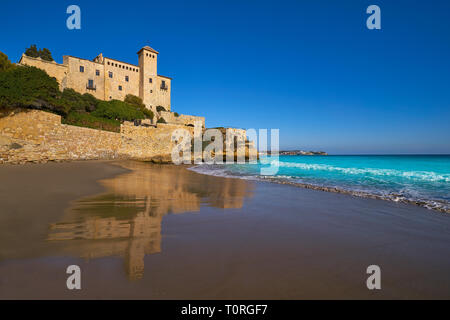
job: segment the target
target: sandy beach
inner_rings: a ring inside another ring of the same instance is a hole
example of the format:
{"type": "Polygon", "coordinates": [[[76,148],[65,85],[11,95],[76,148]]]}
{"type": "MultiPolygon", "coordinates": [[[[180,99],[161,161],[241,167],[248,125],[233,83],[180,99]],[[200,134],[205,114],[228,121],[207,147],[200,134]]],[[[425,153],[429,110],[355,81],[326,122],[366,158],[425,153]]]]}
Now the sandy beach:
{"type": "Polygon", "coordinates": [[[0,167],[0,299],[419,299],[450,299],[450,215],[411,205],[305,189],[292,186],[202,175],[181,166],[153,164],[129,161],[86,161],[0,167]],[[70,292],[66,287],[66,267],[73,264],[80,266],[82,273],[82,290],[70,292]],[[366,267],[374,264],[380,266],[382,289],[371,291],[366,288],[366,267]]]}

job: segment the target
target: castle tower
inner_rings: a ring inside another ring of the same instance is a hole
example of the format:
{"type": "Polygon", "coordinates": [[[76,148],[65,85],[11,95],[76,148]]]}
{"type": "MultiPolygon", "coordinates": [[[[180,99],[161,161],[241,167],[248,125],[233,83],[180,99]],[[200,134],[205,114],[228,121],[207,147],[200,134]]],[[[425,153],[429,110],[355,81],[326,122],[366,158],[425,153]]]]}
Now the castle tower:
{"type": "Polygon", "coordinates": [[[145,46],[137,53],[139,57],[140,79],[139,94],[146,106],[153,109],[157,106],[154,105],[155,97],[157,93],[157,62],[158,52],[150,47],[149,46],[145,46]]]}

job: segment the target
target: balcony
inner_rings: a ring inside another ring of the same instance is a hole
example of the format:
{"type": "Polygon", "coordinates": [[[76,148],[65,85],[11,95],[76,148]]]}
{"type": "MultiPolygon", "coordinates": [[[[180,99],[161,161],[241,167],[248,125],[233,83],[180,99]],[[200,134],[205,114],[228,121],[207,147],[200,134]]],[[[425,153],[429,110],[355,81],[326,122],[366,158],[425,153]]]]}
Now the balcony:
{"type": "Polygon", "coordinates": [[[86,89],[89,90],[94,90],[95,92],[96,88],[96,85],[94,84],[88,84],[90,83],[86,84],[86,89]]]}
{"type": "Polygon", "coordinates": [[[163,90],[168,90],[168,86],[164,84],[161,84],[160,89],[163,90]]]}

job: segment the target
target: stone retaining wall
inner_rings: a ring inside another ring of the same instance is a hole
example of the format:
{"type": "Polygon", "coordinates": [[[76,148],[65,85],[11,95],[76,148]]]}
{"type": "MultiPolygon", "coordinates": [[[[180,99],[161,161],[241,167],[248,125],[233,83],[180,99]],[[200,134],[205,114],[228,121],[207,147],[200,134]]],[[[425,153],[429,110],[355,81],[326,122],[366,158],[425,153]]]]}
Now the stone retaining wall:
{"type": "MultiPolygon", "coordinates": [[[[51,113],[35,110],[18,110],[11,113],[0,113],[0,163],[17,164],[31,162],[37,163],[51,161],[107,159],[115,159],[119,158],[163,162],[170,162],[172,149],[175,145],[172,139],[173,130],[180,129],[187,130],[193,138],[195,128],[177,124],[157,124],[157,127],[151,126],[147,127],[134,125],[128,122],[122,124],[120,133],[99,130],[69,125],[61,124],[61,117],[51,113]]],[[[236,129],[234,133],[245,138],[245,130],[236,129]]],[[[225,129],[222,129],[223,133],[225,139],[225,129]]]]}
{"type": "MultiPolygon", "coordinates": [[[[142,160],[151,160],[155,157],[169,157],[172,145],[171,138],[172,131],[181,127],[176,125],[158,124],[158,127],[136,127],[132,125],[121,125],[121,133],[117,133],[81,127],[61,124],[61,117],[51,113],[34,110],[27,110],[9,114],[0,114],[0,163],[19,163],[76,160],[105,159],[113,159],[122,158],[142,160]]],[[[193,133],[193,128],[180,126],[184,129],[189,130],[193,133]]]]}
{"type": "Polygon", "coordinates": [[[62,124],[60,116],[45,112],[33,110],[29,110],[12,114],[0,118],[0,163],[16,163],[92,159],[113,159],[119,157],[121,141],[121,136],[117,133],[93,129],[62,124]]]}

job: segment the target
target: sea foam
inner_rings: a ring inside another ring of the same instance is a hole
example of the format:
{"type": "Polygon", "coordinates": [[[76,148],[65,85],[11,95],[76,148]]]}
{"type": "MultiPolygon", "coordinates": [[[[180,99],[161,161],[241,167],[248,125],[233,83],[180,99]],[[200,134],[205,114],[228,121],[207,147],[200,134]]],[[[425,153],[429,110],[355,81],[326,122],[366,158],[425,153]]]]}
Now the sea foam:
{"type": "Polygon", "coordinates": [[[269,162],[260,162],[264,165],[268,165],[284,167],[298,168],[302,170],[334,171],[345,174],[360,175],[389,176],[434,182],[450,182],[450,174],[440,174],[428,171],[403,171],[392,169],[368,168],[340,167],[330,165],[322,164],[294,163],[273,160],[269,162]]]}

